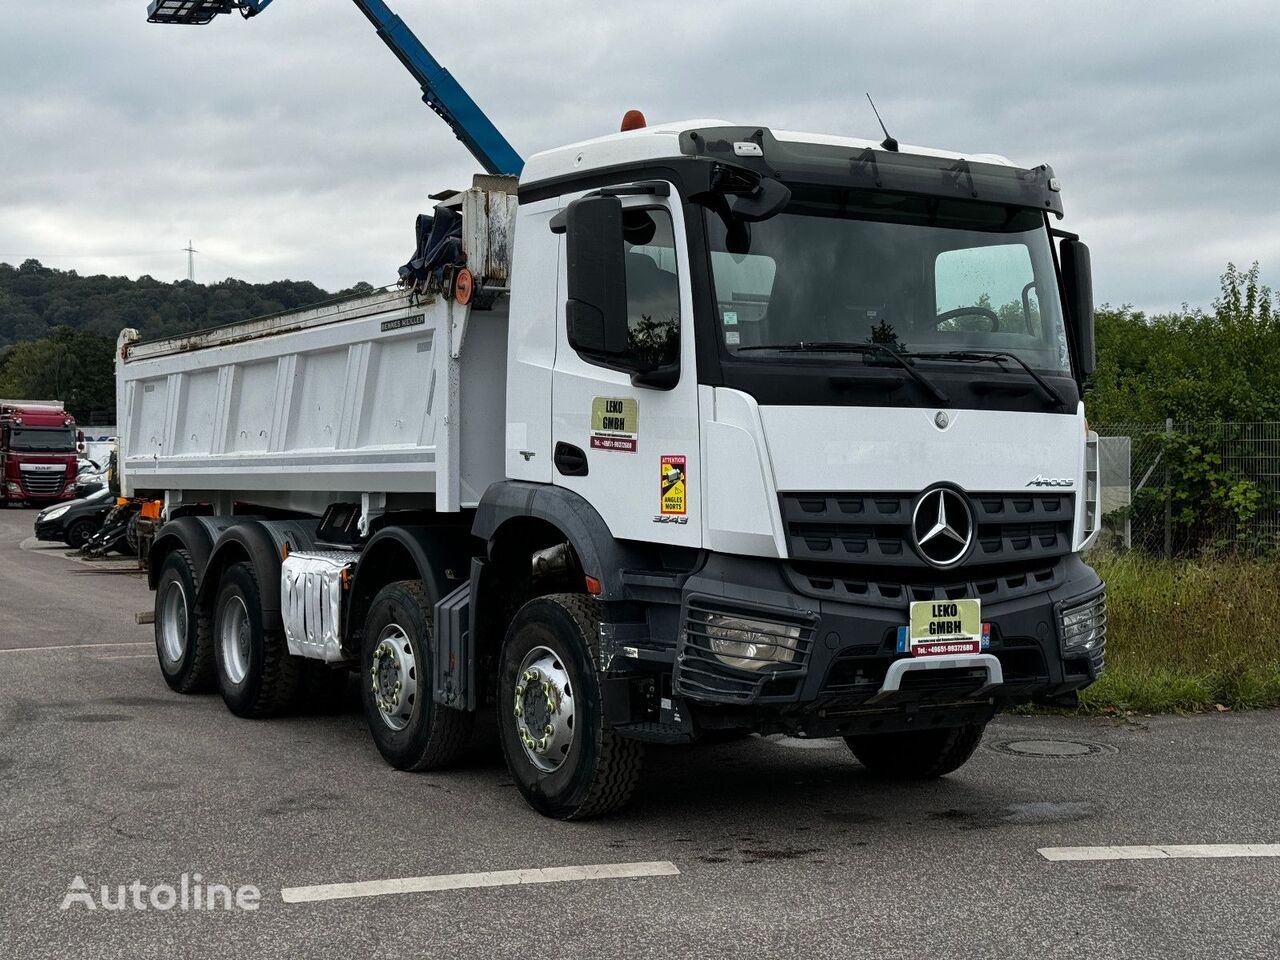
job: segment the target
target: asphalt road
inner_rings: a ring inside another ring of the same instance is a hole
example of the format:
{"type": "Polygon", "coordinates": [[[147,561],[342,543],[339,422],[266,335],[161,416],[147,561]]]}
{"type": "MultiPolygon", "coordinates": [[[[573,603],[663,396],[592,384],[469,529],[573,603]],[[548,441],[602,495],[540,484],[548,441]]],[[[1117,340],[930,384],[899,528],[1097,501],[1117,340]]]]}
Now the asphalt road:
{"type": "Polygon", "coordinates": [[[1259,844],[1280,842],[1280,714],[1264,713],[1105,721],[1053,718],[1001,718],[969,765],[943,781],[905,788],[868,777],[838,741],[750,740],[721,746],[651,751],[642,787],[626,813],[586,824],[551,823],[528,810],[511,785],[496,747],[481,742],[471,763],[450,773],[404,774],[383,765],[357,712],[253,723],[232,718],[216,696],[183,698],[167,690],[153,661],[151,628],[133,622],[152,602],[141,576],[87,564],[29,540],[32,513],[0,512],[0,957],[689,957],[794,955],[808,957],[1268,957],[1280,954],[1280,858],[1048,861],[1040,847],[1148,844],[1259,844]],[[325,902],[285,903],[280,891],[298,886],[491,871],[654,861],[674,863],[678,875],[402,894],[325,902]],[[82,899],[61,910],[77,876],[95,893],[101,885],[179,885],[182,874],[261,892],[258,910],[88,910],[82,899]],[[1074,758],[1014,755],[1000,748],[1027,739],[1092,744],[1074,758]]]}

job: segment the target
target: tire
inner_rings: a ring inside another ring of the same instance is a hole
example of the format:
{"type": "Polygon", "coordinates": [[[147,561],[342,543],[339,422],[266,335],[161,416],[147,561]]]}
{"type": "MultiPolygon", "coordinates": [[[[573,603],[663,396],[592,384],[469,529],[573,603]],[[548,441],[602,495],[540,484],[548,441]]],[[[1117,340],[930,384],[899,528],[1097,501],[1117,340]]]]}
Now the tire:
{"type": "Polygon", "coordinates": [[[185,549],[174,549],[165,559],[157,582],[154,610],[154,631],[157,655],[163,678],[171,689],[183,695],[210,691],[215,685],[215,660],[211,618],[197,606],[196,570],[189,554],[185,549]]]}
{"type": "Polygon", "coordinates": [[[603,815],[624,807],[639,780],[644,752],[641,743],[617,737],[605,716],[598,667],[599,603],[586,595],[560,594],[533,599],[521,607],[507,631],[500,657],[498,688],[499,737],[510,774],[525,800],[537,811],[554,819],[579,820],[603,815]]]}
{"type": "Polygon", "coordinates": [[[82,518],[72,523],[66,532],[65,543],[74,549],[81,549],[97,531],[98,525],[95,521],[89,518],[82,518]]]}
{"type": "Polygon", "coordinates": [[[470,745],[475,714],[445,707],[433,701],[433,614],[431,601],[421,581],[409,580],[391,583],[379,590],[368,610],[362,639],[359,677],[363,710],[372,737],[380,753],[393,768],[409,771],[441,769],[454,764],[470,745]]]}
{"type": "Polygon", "coordinates": [[[940,777],[959,769],[974,753],[983,735],[985,722],[947,729],[916,731],[845,737],[845,742],[858,760],[871,772],[888,779],[903,780],[922,780],[940,777]]]}
{"type": "Polygon", "coordinates": [[[289,655],[283,633],[264,630],[259,586],[252,565],[248,563],[236,563],[223,573],[215,604],[213,638],[218,684],[228,709],[237,716],[254,719],[278,715],[287,711],[294,703],[302,672],[302,660],[289,655]]]}

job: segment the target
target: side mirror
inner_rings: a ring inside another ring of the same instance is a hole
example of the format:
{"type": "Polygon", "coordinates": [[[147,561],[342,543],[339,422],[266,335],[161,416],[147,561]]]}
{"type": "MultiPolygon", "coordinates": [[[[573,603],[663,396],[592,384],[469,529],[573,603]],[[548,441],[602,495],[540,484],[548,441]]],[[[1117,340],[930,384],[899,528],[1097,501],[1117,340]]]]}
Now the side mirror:
{"type": "Polygon", "coordinates": [[[566,320],[569,344],[576,350],[601,357],[623,356],[628,350],[629,338],[622,204],[616,196],[584,197],[571,203],[565,210],[567,282],[566,320]]]}
{"type": "Polygon", "coordinates": [[[1090,253],[1088,247],[1078,240],[1064,239],[1060,246],[1060,258],[1070,333],[1081,380],[1091,375],[1096,367],[1095,325],[1090,253]]]}

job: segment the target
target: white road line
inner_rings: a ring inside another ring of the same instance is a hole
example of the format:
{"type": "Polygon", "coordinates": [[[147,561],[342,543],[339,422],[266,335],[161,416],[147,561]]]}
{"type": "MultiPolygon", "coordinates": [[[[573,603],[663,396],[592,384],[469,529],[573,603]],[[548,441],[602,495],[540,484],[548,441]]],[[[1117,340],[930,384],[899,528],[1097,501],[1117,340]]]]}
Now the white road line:
{"type": "Polygon", "coordinates": [[[644,862],[544,868],[417,877],[375,881],[281,888],[281,897],[285,903],[299,903],[400,894],[513,885],[651,877],[680,875],[679,869],[670,861],[644,862]]]}
{"type": "Polygon", "coordinates": [[[1152,845],[1055,847],[1039,848],[1037,852],[1048,861],[1070,861],[1137,860],[1149,859],[1280,857],[1280,844],[1200,844],[1196,845],[1152,845]]]}
{"type": "Polygon", "coordinates": [[[0,649],[0,654],[78,650],[143,646],[153,646],[152,642],[138,641],[136,642],[99,643],[84,644],[39,646],[5,649],[0,649]]]}

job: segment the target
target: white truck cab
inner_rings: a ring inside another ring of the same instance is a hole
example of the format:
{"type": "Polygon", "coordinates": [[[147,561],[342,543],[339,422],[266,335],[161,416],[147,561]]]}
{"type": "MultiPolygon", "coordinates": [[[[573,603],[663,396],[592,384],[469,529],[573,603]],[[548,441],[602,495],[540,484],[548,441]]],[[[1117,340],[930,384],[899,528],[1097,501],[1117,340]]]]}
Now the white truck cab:
{"type": "Polygon", "coordinates": [[[484,177],[419,225],[419,248],[400,288],[352,302],[146,345],[124,334],[118,367],[125,491],[165,500],[165,521],[148,549],[161,671],[176,690],[219,686],[231,709],[248,717],[280,712],[356,670],[373,739],[390,763],[413,770],[446,765],[466,750],[474,712],[494,708],[513,780],[535,809],[563,819],[597,815],[625,803],[638,776],[642,745],[753,731],[845,739],[863,764],[893,776],[938,776],[960,767],[1002,705],[1068,699],[1102,672],[1105,635],[1104,585],[1080,556],[1097,532],[1096,450],[1080,397],[1094,360],[1088,248],[1052,225],[1062,214],[1060,187],[1049,167],[1018,168],[1004,159],[699,119],[632,130],[532,156],[518,179],[484,177]]]}

